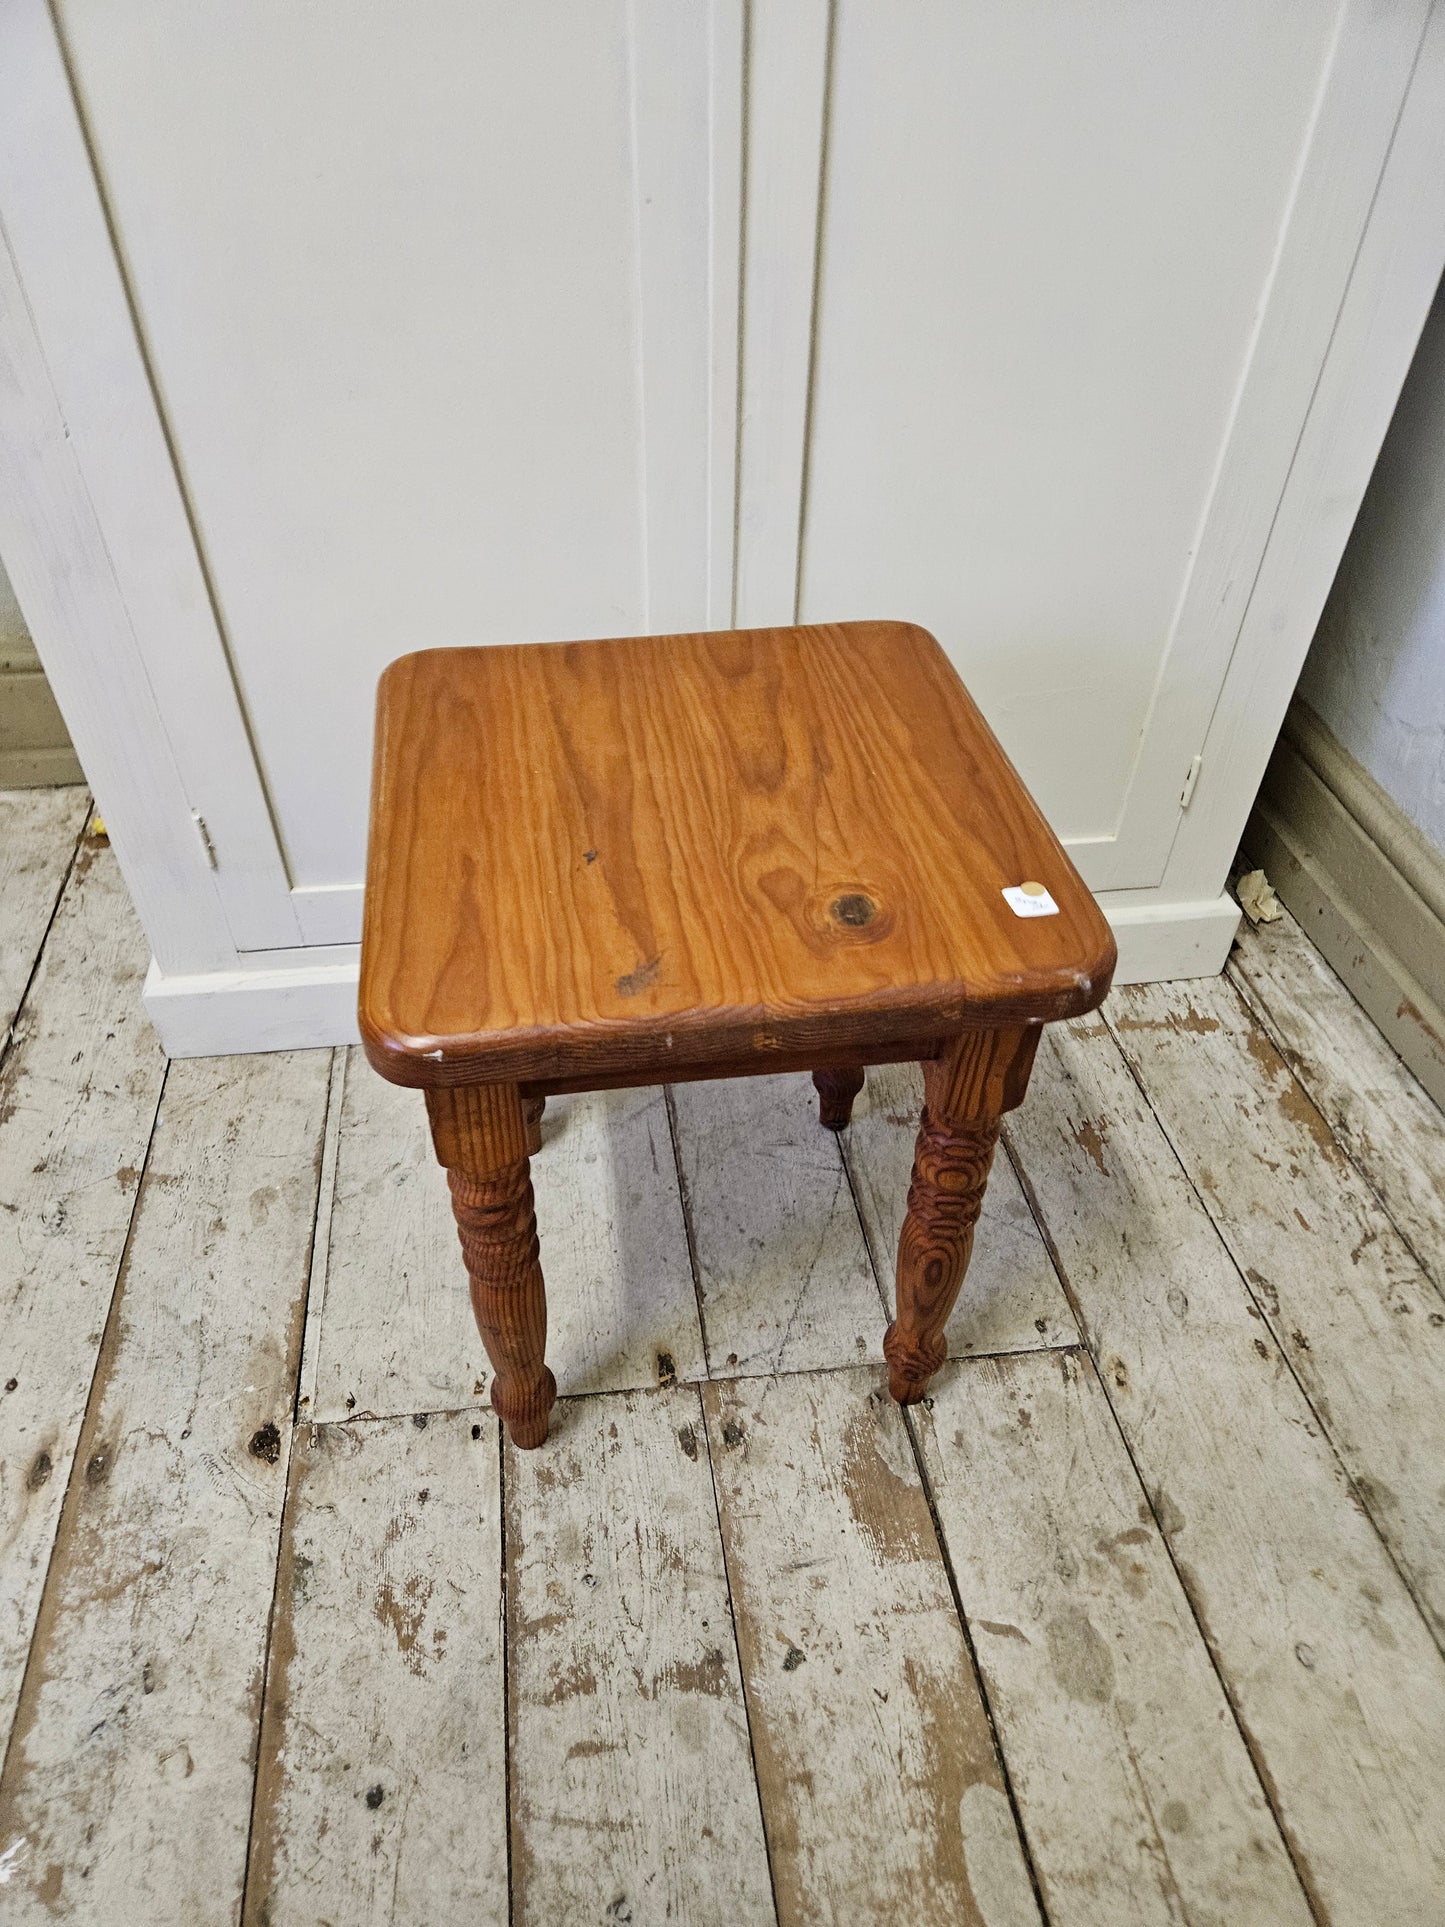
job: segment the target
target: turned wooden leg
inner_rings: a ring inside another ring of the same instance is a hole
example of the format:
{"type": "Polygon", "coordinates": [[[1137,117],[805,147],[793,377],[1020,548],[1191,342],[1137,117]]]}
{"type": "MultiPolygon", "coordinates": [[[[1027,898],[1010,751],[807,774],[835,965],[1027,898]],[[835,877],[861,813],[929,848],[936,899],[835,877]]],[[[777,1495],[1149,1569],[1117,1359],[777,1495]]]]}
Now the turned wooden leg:
{"type": "Polygon", "coordinates": [[[823,1127],[836,1132],[846,1127],[850,1123],[853,1102],[864,1083],[864,1071],[860,1068],[817,1070],[811,1075],[819,1097],[819,1121],[823,1127]]]}
{"type": "Polygon", "coordinates": [[[962,1284],[1000,1128],[999,1118],[960,1124],[938,1121],[924,1105],[896,1266],[896,1316],[883,1341],[891,1395],[901,1404],[911,1404],[924,1397],[930,1378],[947,1357],[945,1328],[962,1284]]]}
{"type": "Polygon", "coordinates": [[[529,1449],[543,1444],[557,1389],[545,1362],[546,1308],[528,1158],[537,1147],[541,1105],[525,1107],[515,1086],[484,1086],[426,1092],[435,1152],[447,1171],[454,1213],[470,1282],[473,1310],[494,1373],[490,1398],[514,1445],[529,1449]]]}
{"type": "Polygon", "coordinates": [[[904,1405],[919,1402],[947,1353],[945,1329],[962,1285],[1004,1112],[1022,1101],[1039,1033],[1037,1026],[965,1033],[941,1057],[925,1065],[925,1100],[896,1265],[896,1315],[883,1340],[892,1397],[904,1405]]]}

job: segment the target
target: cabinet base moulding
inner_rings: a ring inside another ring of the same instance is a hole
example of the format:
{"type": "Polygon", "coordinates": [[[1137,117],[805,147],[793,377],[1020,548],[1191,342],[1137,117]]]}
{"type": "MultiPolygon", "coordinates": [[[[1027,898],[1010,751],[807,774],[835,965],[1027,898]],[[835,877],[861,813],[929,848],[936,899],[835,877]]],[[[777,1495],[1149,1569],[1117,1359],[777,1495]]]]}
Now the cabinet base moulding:
{"type": "Polygon", "coordinates": [[[330,1046],[360,1041],[356,1013],[359,947],[351,946],[314,962],[289,951],[284,965],[270,965],[253,958],[232,969],[191,974],[165,974],[152,958],[143,989],[144,1005],[169,1057],[188,1057],[330,1046]]]}
{"type": "MultiPolygon", "coordinates": [[[[333,946],[314,958],[298,951],[255,953],[230,969],[192,974],[164,974],[152,960],[144,987],[144,1004],[169,1056],[182,1057],[331,1046],[359,1041],[356,1013],[359,952],[357,946],[333,946]]],[[[1219,974],[1225,964],[1239,920],[1238,906],[1226,895],[1198,902],[1130,902],[1100,898],[1119,946],[1115,985],[1219,974]]]]}
{"type": "Polygon", "coordinates": [[[1130,893],[1102,894],[1098,899],[1113,929],[1120,955],[1113,986],[1218,975],[1226,964],[1240,921],[1239,905],[1226,893],[1200,900],[1162,900],[1139,892],[1140,901],[1130,901],[1130,893]]]}

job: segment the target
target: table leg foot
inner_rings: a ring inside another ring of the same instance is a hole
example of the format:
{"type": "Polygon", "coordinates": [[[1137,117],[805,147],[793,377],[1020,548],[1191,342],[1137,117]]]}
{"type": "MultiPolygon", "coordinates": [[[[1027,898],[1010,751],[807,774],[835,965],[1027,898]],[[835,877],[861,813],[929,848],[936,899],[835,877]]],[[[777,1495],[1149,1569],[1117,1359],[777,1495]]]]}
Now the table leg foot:
{"type": "Polygon", "coordinates": [[[470,1282],[473,1309],[494,1374],[490,1398],[514,1445],[524,1449],[539,1446],[547,1436],[549,1415],[556,1396],[555,1378],[545,1364],[546,1308],[528,1163],[523,1159],[481,1180],[452,1169],[448,1174],[454,1212],[470,1282]]]}
{"type": "Polygon", "coordinates": [[[1037,1025],[1000,1027],[961,1033],[924,1066],[925,1099],[896,1270],[896,1315],[884,1341],[892,1395],[902,1404],[916,1403],[925,1395],[931,1377],[947,1357],[946,1327],[964,1277],[1004,1112],[1023,1101],[1040,1033],[1037,1025]]]}
{"type": "Polygon", "coordinates": [[[1000,1128],[999,1118],[961,1122],[938,1121],[925,1105],[920,1128],[896,1268],[896,1316],[885,1336],[883,1351],[889,1365],[889,1391],[900,1404],[918,1403],[947,1354],[945,1329],[963,1282],[1000,1128]]]}
{"type": "Polygon", "coordinates": [[[494,1373],[490,1398],[514,1445],[527,1450],[543,1444],[557,1387],[545,1360],[547,1316],[528,1157],[537,1147],[541,1099],[522,1100],[515,1085],[428,1090],[427,1101],[436,1156],[447,1172],[454,1214],[470,1283],[472,1307],[494,1373]]]}
{"type": "Polygon", "coordinates": [[[819,1097],[819,1122],[824,1128],[837,1132],[845,1128],[850,1122],[854,1100],[864,1084],[864,1071],[860,1068],[818,1070],[813,1073],[813,1081],[819,1097]]]}

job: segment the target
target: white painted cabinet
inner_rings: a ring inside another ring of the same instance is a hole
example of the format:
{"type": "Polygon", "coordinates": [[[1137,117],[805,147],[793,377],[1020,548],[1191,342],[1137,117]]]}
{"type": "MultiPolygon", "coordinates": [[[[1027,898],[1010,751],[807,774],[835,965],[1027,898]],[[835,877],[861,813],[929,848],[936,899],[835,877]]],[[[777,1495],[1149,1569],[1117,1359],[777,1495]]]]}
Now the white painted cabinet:
{"type": "Polygon", "coordinates": [[[157,951],[149,1001],[175,1048],[238,1047],[348,1035],[360,905],[372,688],[385,662],[416,646],[872,615],[917,619],[937,632],[1119,929],[1126,976],[1218,969],[1233,925],[1223,878],[1445,257],[1445,26],[1426,0],[1224,0],[1204,10],[1180,0],[833,0],[546,0],[540,5],[57,0],[0,0],[0,212],[5,228],[0,428],[11,481],[0,540],[157,951]]]}

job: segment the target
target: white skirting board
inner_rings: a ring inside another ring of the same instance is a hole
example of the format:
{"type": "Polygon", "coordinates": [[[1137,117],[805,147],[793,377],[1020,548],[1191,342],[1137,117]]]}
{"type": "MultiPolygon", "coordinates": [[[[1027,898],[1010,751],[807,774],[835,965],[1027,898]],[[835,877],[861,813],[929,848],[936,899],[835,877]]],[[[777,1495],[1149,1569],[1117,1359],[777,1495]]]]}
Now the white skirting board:
{"type": "Polygon", "coordinates": [[[1114,983],[1118,985],[1213,976],[1224,970],[1240,920],[1239,906],[1229,894],[1195,901],[1129,901],[1127,892],[1098,898],[1116,937],[1119,954],[1114,983]]]}
{"type": "Polygon", "coordinates": [[[329,1046],[359,1041],[356,1009],[359,950],[350,946],[347,956],[318,963],[296,961],[279,968],[263,965],[187,975],[165,975],[152,960],[143,989],[143,1002],[167,1053],[174,1058],[329,1046]]]}
{"type": "MultiPolygon", "coordinates": [[[[329,1046],[357,1041],[356,996],[358,967],[356,947],[335,947],[314,961],[297,952],[273,953],[274,963],[257,959],[245,968],[190,975],[166,975],[152,962],[144,987],[144,1003],[169,1055],[180,1057],[329,1046]]],[[[1119,945],[1118,984],[1215,975],[1224,967],[1239,919],[1238,907],[1229,896],[1199,901],[1131,904],[1102,900],[1119,945]]]]}

